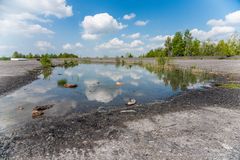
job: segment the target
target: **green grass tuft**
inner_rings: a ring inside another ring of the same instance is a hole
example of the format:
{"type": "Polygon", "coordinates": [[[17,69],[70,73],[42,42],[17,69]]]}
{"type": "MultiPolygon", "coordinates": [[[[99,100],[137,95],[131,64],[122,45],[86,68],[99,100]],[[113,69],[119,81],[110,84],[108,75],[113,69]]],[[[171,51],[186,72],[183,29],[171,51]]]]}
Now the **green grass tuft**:
{"type": "Polygon", "coordinates": [[[57,84],[58,82],[58,86],[65,86],[63,85],[67,84],[67,80],[65,79],[60,79],[62,80],[58,80],[57,84]]]}
{"type": "Polygon", "coordinates": [[[230,83],[228,84],[220,84],[219,87],[230,89],[240,89],[240,84],[234,83],[230,83]]]}

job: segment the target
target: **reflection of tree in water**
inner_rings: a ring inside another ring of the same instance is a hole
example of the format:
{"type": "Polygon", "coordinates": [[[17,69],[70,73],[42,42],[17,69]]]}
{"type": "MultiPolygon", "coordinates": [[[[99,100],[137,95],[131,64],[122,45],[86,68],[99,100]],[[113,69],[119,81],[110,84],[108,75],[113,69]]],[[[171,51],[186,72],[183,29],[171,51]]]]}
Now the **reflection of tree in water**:
{"type": "Polygon", "coordinates": [[[132,65],[125,65],[126,70],[127,69],[131,69],[132,67],[132,65]]]}
{"type": "Polygon", "coordinates": [[[122,63],[123,64],[119,63],[115,63],[115,67],[117,68],[121,67],[125,67],[127,69],[132,69],[133,65],[132,64],[128,64],[122,63]]]}
{"type": "Polygon", "coordinates": [[[159,79],[164,81],[165,85],[171,85],[172,89],[175,91],[178,89],[185,90],[190,84],[194,84],[198,82],[202,82],[210,78],[206,73],[194,73],[190,70],[185,70],[177,69],[172,66],[167,67],[167,68],[151,65],[147,65],[143,67],[145,68],[152,73],[156,74],[157,75],[159,79]]]}
{"type": "Polygon", "coordinates": [[[71,61],[64,60],[64,61],[63,65],[64,69],[72,68],[79,65],[79,62],[76,60],[69,60],[71,61]]]}
{"type": "Polygon", "coordinates": [[[42,71],[42,72],[44,79],[49,79],[49,77],[52,73],[52,68],[50,67],[46,68],[45,67],[42,71]]]}

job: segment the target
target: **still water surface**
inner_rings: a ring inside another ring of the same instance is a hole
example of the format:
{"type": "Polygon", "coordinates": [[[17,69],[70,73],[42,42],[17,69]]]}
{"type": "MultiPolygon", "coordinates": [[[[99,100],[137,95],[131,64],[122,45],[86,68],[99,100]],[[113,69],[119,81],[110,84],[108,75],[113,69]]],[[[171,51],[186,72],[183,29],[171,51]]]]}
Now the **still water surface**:
{"type": "Polygon", "coordinates": [[[40,105],[54,104],[54,107],[45,112],[44,116],[61,116],[75,112],[87,112],[102,106],[102,107],[109,108],[125,106],[130,97],[136,99],[137,103],[140,104],[164,100],[181,92],[188,89],[200,89],[209,84],[213,79],[206,74],[194,74],[190,71],[174,69],[166,70],[150,66],[145,67],[135,66],[121,66],[98,64],[82,64],[71,68],[65,68],[57,67],[44,73],[38,77],[39,79],[5,96],[0,96],[0,131],[10,126],[20,124],[32,120],[31,113],[33,107],[40,105]],[[64,79],[69,83],[76,84],[79,86],[73,89],[67,89],[58,85],[58,81],[64,79]],[[125,84],[122,86],[116,86],[116,82],[121,82],[125,84]],[[23,107],[23,110],[18,110],[17,107],[23,107]]]}

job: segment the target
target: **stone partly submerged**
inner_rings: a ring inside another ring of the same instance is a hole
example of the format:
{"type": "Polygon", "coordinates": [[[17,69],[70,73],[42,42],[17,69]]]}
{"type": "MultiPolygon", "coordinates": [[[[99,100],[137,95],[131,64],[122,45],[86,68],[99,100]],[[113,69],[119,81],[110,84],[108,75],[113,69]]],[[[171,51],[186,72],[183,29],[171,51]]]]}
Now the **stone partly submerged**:
{"type": "Polygon", "coordinates": [[[136,100],[134,99],[130,99],[127,103],[128,106],[132,106],[132,105],[136,104],[136,100]]]}
{"type": "Polygon", "coordinates": [[[104,107],[100,107],[96,110],[100,113],[106,113],[107,111],[108,110],[104,107]]]}
{"type": "Polygon", "coordinates": [[[43,111],[33,110],[32,111],[32,118],[36,118],[41,116],[45,113],[43,111]]]}
{"type": "Polygon", "coordinates": [[[123,86],[125,84],[122,82],[116,82],[116,86],[123,86]]]}
{"type": "Polygon", "coordinates": [[[19,106],[18,105],[17,110],[24,110],[24,107],[19,106]]]}
{"type": "Polygon", "coordinates": [[[42,111],[49,109],[53,107],[55,105],[45,105],[43,106],[37,106],[33,108],[32,113],[32,117],[35,118],[36,118],[43,115],[45,113],[42,111]]]}
{"type": "Polygon", "coordinates": [[[134,110],[124,110],[120,111],[120,113],[136,113],[136,111],[134,110]]]}
{"type": "Polygon", "coordinates": [[[34,107],[33,110],[42,111],[52,108],[54,105],[52,103],[51,105],[47,105],[39,106],[34,107]]]}
{"type": "Polygon", "coordinates": [[[75,84],[64,84],[64,87],[67,88],[75,88],[79,85],[75,84]]]}

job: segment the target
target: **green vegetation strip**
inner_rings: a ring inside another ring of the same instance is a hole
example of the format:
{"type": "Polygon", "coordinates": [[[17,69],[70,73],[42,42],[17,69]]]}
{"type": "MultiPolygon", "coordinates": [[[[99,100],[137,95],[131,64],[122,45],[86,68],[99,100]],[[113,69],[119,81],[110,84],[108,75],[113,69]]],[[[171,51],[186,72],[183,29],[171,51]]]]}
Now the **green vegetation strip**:
{"type": "Polygon", "coordinates": [[[6,61],[11,59],[8,57],[0,57],[0,60],[6,61]]]}
{"type": "Polygon", "coordinates": [[[193,56],[220,56],[219,60],[220,59],[224,59],[228,57],[239,55],[240,55],[240,39],[235,35],[234,35],[228,40],[221,40],[216,43],[210,40],[202,41],[199,40],[193,37],[190,30],[187,29],[185,32],[176,32],[174,36],[172,37],[169,36],[165,41],[164,46],[156,49],[151,50],[147,53],[141,56],[144,57],[157,57],[161,56],[168,57],[174,57],[193,56]]]}
{"type": "Polygon", "coordinates": [[[77,60],[69,60],[71,61],[64,60],[64,63],[63,64],[65,68],[77,66],[79,63],[77,60]]]}
{"type": "Polygon", "coordinates": [[[231,89],[240,89],[240,84],[234,83],[231,83],[227,84],[218,84],[217,86],[224,88],[231,89]]]}

